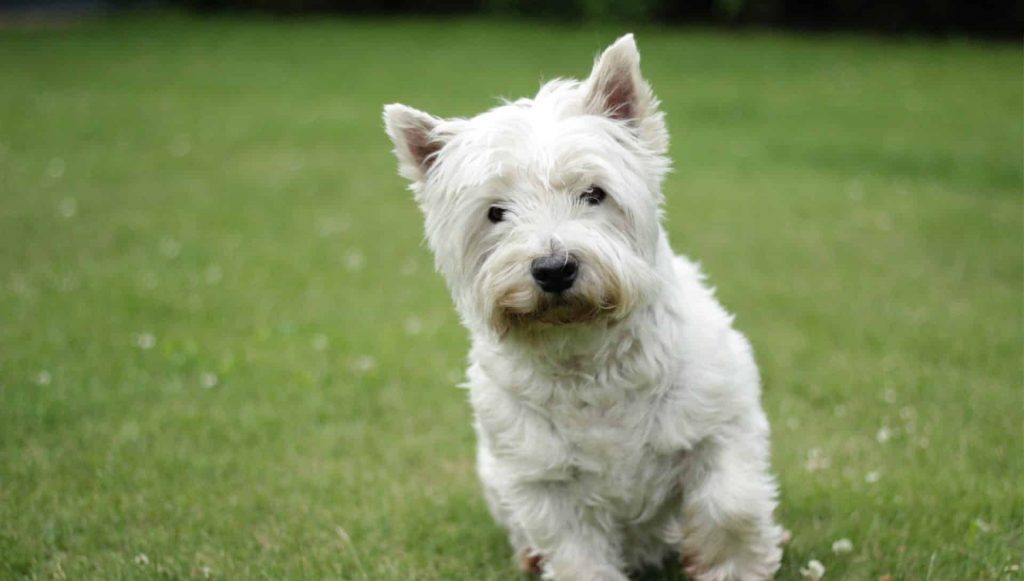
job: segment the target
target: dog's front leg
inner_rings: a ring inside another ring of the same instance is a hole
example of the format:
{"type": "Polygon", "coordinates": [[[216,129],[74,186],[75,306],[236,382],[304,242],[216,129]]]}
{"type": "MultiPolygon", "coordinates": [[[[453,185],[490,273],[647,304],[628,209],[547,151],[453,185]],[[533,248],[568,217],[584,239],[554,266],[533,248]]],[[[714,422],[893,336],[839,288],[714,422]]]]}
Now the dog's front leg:
{"type": "Polygon", "coordinates": [[[621,572],[621,559],[618,541],[612,532],[604,530],[595,520],[592,513],[571,492],[567,483],[535,483],[519,486],[513,502],[515,517],[536,554],[541,558],[543,578],[558,581],[627,581],[627,577],[621,572]]]}
{"type": "Polygon", "coordinates": [[[691,456],[684,477],[684,536],[682,552],[687,573],[697,581],[759,581],[772,578],[780,563],[784,530],[775,523],[772,514],[776,504],[777,487],[768,470],[767,429],[759,426],[764,422],[755,422],[759,427],[737,427],[700,445],[691,456]]]}

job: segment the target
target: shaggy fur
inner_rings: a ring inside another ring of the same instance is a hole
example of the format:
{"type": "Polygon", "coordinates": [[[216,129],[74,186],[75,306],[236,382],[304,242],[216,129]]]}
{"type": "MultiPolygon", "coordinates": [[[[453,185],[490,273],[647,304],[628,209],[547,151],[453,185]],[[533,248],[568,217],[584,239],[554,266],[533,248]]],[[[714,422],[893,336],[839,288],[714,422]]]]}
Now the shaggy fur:
{"type": "Polygon", "coordinates": [[[472,339],[468,384],[478,438],[477,466],[493,517],[509,531],[511,543],[524,569],[540,571],[545,579],[581,581],[625,580],[627,573],[680,555],[690,576],[701,581],[769,579],[781,559],[782,530],[773,520],[777,490],[769,469],[769,425],[760,404],[759,376],[748,341],[732,327],[732,318],[716,301],[695,264],[673,253],[661,225],[661,184],[670,164],[666,156],[668,137],[658,101],[640,75],[639,56],[631,34],[605,50],[586,82],[555,80],[543,86],[535,98],[509,102],[470,119],[440,119],[398,104],[385,107],[385,122],[401,167],[425,216],[426,237],[472,339]],[[578,274],[570,289],[560,293],[544,292],[531,274],[532,261],[546,255],[578,260],[578,274]],[[608,194],[602,201],[586,197],[596,186],[608,194]]]}

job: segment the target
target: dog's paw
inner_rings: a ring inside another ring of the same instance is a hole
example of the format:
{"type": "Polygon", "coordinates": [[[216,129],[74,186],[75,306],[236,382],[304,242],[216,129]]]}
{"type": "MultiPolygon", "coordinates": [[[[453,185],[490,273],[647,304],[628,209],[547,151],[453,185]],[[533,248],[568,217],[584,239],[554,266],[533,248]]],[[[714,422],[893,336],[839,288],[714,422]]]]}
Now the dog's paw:
{"type": "Polygon", "coordinates": [[[540,575],[544,581],[629,581],[628,577],[613,566],[589,561],[557,559],[550,562],[539,555],[535,555],[528,550],[520,553],[520,565],[523,571],[540,575]]]}
{"type": "Polygon", "coordinates": [[[782,529],[782,531],[779,543],[780,547],[784,547],[788,545],[792,538],[792,532],[788,529],[782,529]]]}
{"type": "Polygon", "coordinates": [[[758,560],[744,559],[728,560],[709,566],[705,565],[693,557],[683,557],[683,569],[687,576],[694,581],[764,581],[772,579],[780,564],[781,558],[781,551],[777,551],[763,559],[758,560]]]}
{"type": "Polygon", "coordinates": [[[541,555],[533,553],[531,549],[523,550],[519,555],[519,567],[524,572],[533,575],[541,575],[542,571],[543,560],[541,555]]]}
{"type": "Polygon", "coordinates": [[[545,580],[560,581],[629,581],[628,577],[613,567],[607,566],[592,567],[588,566],[578,566],[574,567],[570,566],[545,570],[542,578],[545,580]]]}

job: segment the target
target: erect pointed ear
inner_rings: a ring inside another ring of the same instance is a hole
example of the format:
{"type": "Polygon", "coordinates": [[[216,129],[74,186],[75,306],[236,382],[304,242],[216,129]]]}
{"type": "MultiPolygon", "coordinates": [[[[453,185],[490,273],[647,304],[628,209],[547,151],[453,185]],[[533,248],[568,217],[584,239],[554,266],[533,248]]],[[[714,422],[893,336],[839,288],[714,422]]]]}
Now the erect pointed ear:
{"type": "Polygon", "coordinates": [[[632,34],[625,34],[604,51],[595,64],[588,82],[586,105],[588,112],[626,121],[639,121],[656,110],[657,103],[648,85],[641,76],[639,64],[640,58],[634,38],[632,34]]]}
{"type": "Polygon", "coordinates": [[[394,152],[399,162],[399,170],[401,175],[414,182],[421,181],[426,177],[427,173],[436,160],[436,156],[444,144],[441,137],[433,131],[442,120],[416,109],[399,104],[391,104],[385,106],[383,115],[387,133],[394,144],[394,152]]]}

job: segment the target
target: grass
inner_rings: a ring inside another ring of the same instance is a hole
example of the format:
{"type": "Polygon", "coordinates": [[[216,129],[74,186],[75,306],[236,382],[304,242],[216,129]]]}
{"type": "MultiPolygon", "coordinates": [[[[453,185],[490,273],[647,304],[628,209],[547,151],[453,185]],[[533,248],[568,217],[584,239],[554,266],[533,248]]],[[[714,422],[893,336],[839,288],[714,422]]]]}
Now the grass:
{"type": "MultiPolygon", "coordinates": [[[[494,97],[530,95],[543,77],[587,74],[591,57],[622,30],[517,23],[237,19],[151,15],[0,34],[0,578],[214,579],[489,580],[517,578],[502,534],[487,515],[474,473],[470,410],[458,388],[468,343],[421,240],[420,218],[394,167],[380,119],[381,104],[399,100],[441,115],[468,115],[493,105],[494,97]]],[[[824,561],[829,579],[1018,579],[1024,547],[1022,336],[1022,58],[1018,45],[651,29],[637,31],[646,70],[668,112],[677,170],[667,182],[669,229],[676,249],[700,259],[759,354],[774,431],[774,463],[782,484],[781,519],[794,534],[779,578],[792,579],[812,557],[824,561]],[[842,537],[853,541],[853,552],[833,556],[831,544],[842,537]]]]}

